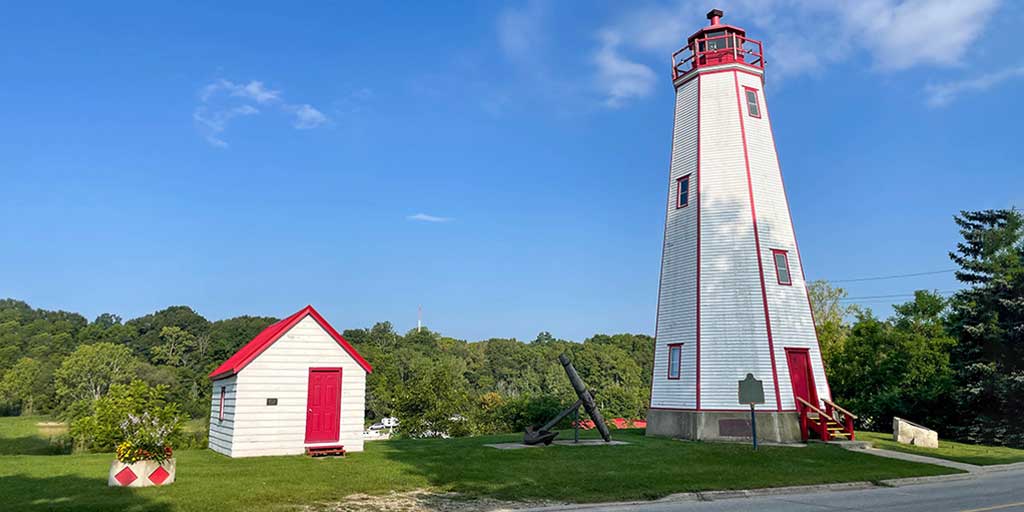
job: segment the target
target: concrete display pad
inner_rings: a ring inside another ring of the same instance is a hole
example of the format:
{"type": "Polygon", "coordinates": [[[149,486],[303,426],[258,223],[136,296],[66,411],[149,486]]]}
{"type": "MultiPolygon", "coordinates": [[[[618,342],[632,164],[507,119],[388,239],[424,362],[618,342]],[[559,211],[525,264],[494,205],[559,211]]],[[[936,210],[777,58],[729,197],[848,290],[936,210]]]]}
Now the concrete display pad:
{"type": "MultiPolygon", "coordinates": [[[[608,443],[600,439],[585,439],[576,443],[571,440],[556,440],[551,444],[561,446],[598,446],[627,445],[631,443],[613,440],[608,443]]],[[[521,443],[504,443],[486,444],[485,446],[502,450],[509,450],[529,448],[542,448],[546,446],[542,444],[534,445],[528,445],[521,443]]]]}
{"type": "MultiPolygon", "coordinates": [[[[750,413],[746,411],[690,411],[650,409],[647,416],[648,424],[646,430],[647,435],[662,436],[694,440],[721,441],[751,440],[750,413]]],[[[760,411],[756,411],[758,442],[763,443],[801,443],[799,416],[796,412],[760,411]]]]}

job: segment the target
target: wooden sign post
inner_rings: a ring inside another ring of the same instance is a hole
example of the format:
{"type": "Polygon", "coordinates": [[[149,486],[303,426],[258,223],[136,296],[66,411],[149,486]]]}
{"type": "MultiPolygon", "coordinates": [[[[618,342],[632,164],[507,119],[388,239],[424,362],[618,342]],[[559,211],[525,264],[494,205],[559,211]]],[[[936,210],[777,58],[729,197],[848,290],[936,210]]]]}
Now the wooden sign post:
{"type": "Polygon", "coordinates": [[[764,391],[762,381],[755,378],[752,373],[748,373],[746,377],[742,380],[738,381],[738,400],[740,404],[745,404],[749,405],[751,413],[751,423],[753,446],[756,451],[757,447],[757,435],[755,409],[755,405],[765,403],[764,391]]]}

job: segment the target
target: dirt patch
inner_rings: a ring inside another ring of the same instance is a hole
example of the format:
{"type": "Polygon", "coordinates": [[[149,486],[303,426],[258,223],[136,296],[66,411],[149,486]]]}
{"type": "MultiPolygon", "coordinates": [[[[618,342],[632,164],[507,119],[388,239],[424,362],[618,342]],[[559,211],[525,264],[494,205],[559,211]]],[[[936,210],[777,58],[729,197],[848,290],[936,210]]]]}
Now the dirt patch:
{"type": "Polygon", "coordinates": [[[68,428],[67,424],[60,422],[38,422],[36,425],[41,435],[45,437],[51,437],[63,434],[67,432],[68,428]]]}
{"type": "Polygon", "coordinates": [[[481,511],[499,512],[526,508],[558,505],[563,503],[550,501],[506,501],[488,498],[470,497],[456,493],[437,493],[424,490],[417,490],[403,493],[392,492],[386,495],[375,496],[364,494],[354,494],[346,497],[343,502],[331,503],[320,503],[304,507],[306,512],[458,512],[481,511]]]}

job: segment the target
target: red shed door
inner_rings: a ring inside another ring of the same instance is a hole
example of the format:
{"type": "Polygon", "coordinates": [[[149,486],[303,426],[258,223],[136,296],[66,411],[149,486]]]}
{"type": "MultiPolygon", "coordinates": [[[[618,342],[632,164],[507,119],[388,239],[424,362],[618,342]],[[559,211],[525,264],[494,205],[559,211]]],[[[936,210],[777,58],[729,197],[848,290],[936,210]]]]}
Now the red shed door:
{"type": "Polygon", "coordinates": [[[311,368],[309,372],[305,442],[310,443],[335,442],[339,440],[340,424],[341,384],[342,372],[340,368],[326,369],[311,368]]]}
{"type": "MultiPolygon", "coordinates": [[[[809,353],[807,349],[787,348],[785,349],[793,392],[795,397],[801,398],[812,404],[816,407],[820,407],[816,391],[809,353]]],[[[801,405],[797,403],[798,411],[801,405]]]]}

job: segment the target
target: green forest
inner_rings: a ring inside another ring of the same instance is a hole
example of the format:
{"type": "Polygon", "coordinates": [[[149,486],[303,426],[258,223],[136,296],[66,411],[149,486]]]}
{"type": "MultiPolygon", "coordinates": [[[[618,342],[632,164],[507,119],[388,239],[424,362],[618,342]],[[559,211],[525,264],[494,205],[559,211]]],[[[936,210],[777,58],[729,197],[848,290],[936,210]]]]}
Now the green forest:
{"type": "MultiPolygon", "coordinates": [[[[964,289],[948,297],[923,289],[884,319],[846,300],[846,291],[817,280],[808,289],[834,400],[860,416],[860,428],[886,432],[893,416],[901,416],[937,429],[944,438],[1024,447],[1024,427],[1018,419],[1024,412],[1024,219],[1016,209],[963,212],[954,218],[962,238],[951,242],[950,256],[964,289]]],[[[567,353],[608,417],[644,418],[649,401],[655,339],[645,334],[596,334],[580,342],[561,340],[544,331],[531,341],[498,338],[469,342],[426,329],[398,333],[389,322],[341,332],[375,368],[367,383],[366,421],[392,415],[401,419],[400,434],[413,436],[443,431],[455,436],[516,431],[547,418],[576,399],[556,356],[567,353]]],[[[173,306],[129,321],[109,312],[90,320],[75,312],[39,310],[20,300],[0,299],[0,415],[50,415],[74,424],[86,425],[96,417],[96,404],[106,399],[158,405],[163,413],[208,419],[211,385],[206,374],[277,318],[247,316],[211,321],[187,306],[173,306]]],[[[78,440],[87,448],[109,448],[109,444],[78,440]]]]}

